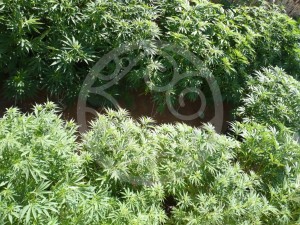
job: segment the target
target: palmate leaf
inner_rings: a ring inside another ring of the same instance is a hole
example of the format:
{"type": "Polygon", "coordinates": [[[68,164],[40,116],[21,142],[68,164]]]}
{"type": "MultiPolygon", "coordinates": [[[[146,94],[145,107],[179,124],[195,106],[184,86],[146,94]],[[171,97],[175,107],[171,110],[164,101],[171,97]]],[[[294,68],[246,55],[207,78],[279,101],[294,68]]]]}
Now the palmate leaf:
{"type": "Polygon", "coordinates": [[[20,213],[20,219],[23,220],[23,219],[25,220],[25,224],[29,224],[31,221],[31,223],[37,220],[40,215],[45,215],[49,217],[49,212],[57,212],[56,205],[54,202],[48,202],[45,200],[40,201],[42,202],[36,203],[30,203],[23,208],[20,213]]]}
{"type": "MultiPolygon", "coordinates": [[[[0,197],[1,201],[0,206],[1,223],[6,224],[16,223],[20,224],[47,223],[51,221],[55,221],[55,217],[59,214],[70,213],[73,207],[71,204],[76,204],[82,200],[87,200],[92,198],[96,194],[95,189],[82,181],[84,178],[80,165],[84,160],[75,151],[76,147],[74,135],[76,131],[75,124],[70,122],[66,124],[55,114],[57,107],[52,103],[46,103],[48,104],[35,106],[32,114],[22,115],[14,108],[9,109],[4,117],[0,119],[0,133],[1,153],[0,158],[6,162],[0,165],[0,181],[2,185],[0,188],[0,197]],[[67,201],[70,205],[62,207],[67,201]],[[67,194],[63,194],[64,186],[67,194]]],[[[71,221],[70,217],[66,217],[65,222],[71,221]]]]}
{"type": "MultiPolygon", "coordinates": [[[[158,56],[156,40],[169,43],[173,42],[196,54],[209,68],[220,83],[225,99],[235,103],[239,102],[240,94],[240,89],[245,87],[245,78],[256,69],[268,65],[279,65],[286,68],[295,77],[298,70],[299,56],[297,52],[298,30],[297,22],[281,14],[277,8],[272,6],[250,7],[240,7],[230,10],[225,10],[219,5],[204,1],[166,1],[156,2],[150,1],[120,2],[100,1],[96,3],[72,1],[64,1],[60,4],[50,1],[35,1],[31,4],[4,1],[2,10],[0,26],[2,31],[0,39],[1,45],[0,49],[2,72],[11,76],[22,69],[31,73],[30,80],[25,80],[24,86],[28,87],[32,84],[36,84],[40,87],[53,87],[46,90],[71,101],[78,93],[71,90],[77,89],[89,70],[96,57],[100,58],[106,53],[124,43],[143,43],[144,60],[130,74],[140,74],[139,78],[146,73],[148,61],[158,56]],[[52,71],[64,74],[68,72],[68,76],[56,76],[57,82],[51,82],[52,71]],[[46,67],[52,64],[50,72],[46,67]]],[[[124,82],[118,89],[122,90],[127,87],[148,89],[140,82],[132,83],[130,77],[128,82],[124,82]]],[[[160,80],[170,80],[172,73],[159,73],[160,80]]],[[[190,67],[187,62],[183,62],[180,66],[182,70],[189,71],[190,67]]],[[[31,91],[25,88],[24,93],[25,98],[30,96],[31,91]]],[[[9,98],[15,98],[15,92],[8,93],[9,98]]],[[[174,93],[180,92],[180,88],[175,87],[174,93]]],[[[167,68],[167,62],[163,66],[167,68]]]]}
{"type": "MultiPolygon", "coordinates": [[[[76,124],[63,121],[55,114],[57,110],[50,104],[35,106],[32,114],[24,115],[11,108],[0,120],[0,184],[0,224],[190,224],[294,224],[299,220],[299,205],[295,200],[299,194],[298,176],[299,146],[293,139],[288,129],[298,129],[298,110],[297,83],[279,70],[269,69],[248,85],[255,87],[247,97],[247,123],[236,125],[234,138],[216,134],[211,127],[196,129],[183,125],[152,125],[149,118],[136,122],[123,111],[109,111],[92,123],[92,129],[77,142],[76,124]],[[276,129],[267,127],[266,125],[275,125],[276,129]]],[[[174,74],[169,61],[161,59],[156,40],[183,46],[202,60],[216,78],[225,99],[239,104],[242,88],[247,92],[247,78],[261,66],[280,65],[296,78],[299,70],[298,34],[299,30],[297,22],[281,14],[277,8],[269,6],[253,7],[241,7],[231,10],[225,10],[219,5],[204,1],[102,1],[94,2],[65,0],[58,4],[54,1],[4,1],[1,5],[0,26],[1,30],[0,41],[1,73],[9,77],[5,85],[7,97],[22,100],[30,96],[33,90],[45,88],[48,93],[57,95],[61,98],[75,97],[96,55],[99,59],[108,52],[124,43],[139,42],[141,48],[130,57],[142,52],[144,59],[128,74],[129,78],[116,89],[147,88],[151,94],[151,85],[162,86],[168,83],[174,74]],[[150,88],[143,84],[144,75],[149,76],[150,88]]],[[[170,90],[172,103],[176,103],[178,93],[188,85],[200,88],[201,80],[186,80],[170,90]]],[[[193,71],[193,66],[175,53],[171,55],[177,60],[180,72],[193,71]]],[[[165,95],[154,95],[154,100],[160,103],[159,108],[165,106],[165,95]]]]}
{"type": "Polygon", "coordinates": [[[18,71],[15,75],[11,76],[5,83],[5,94],[7,98],[11,98],[13,97],[15,101],[22,100],[26,98],[35,96],[37,92],[38,86],[37,81],[33,80],[31,74],[30,74],[26,71],[18,71]]]}
{"type": "Polygon", "coordinates": [[[296,200],[299,193],[299,170],[298,161],[300,150],[290,131],[286,129],[281,130],[254,123],[237,123],[233,125],[238,141],[224,135],[217,134],[211,125],[206,125],[200,129],[181,124],[152,125],[152,119],[144,118],[139,122],[132,119],[126,111],[107,110],[107,115],[98,115],[98,119],[92,122],[91,130],[82,136],[82,148],[79,155],[75,136],[76,128],[73,122],[65,123],[54,114],[58,110],[53,103],[35,106],[32,114],[22,115],[16,108],[9,109],[4,117],[0,119],[0,142],[3,147],[0,157],[7,159],[0,166],[0,222],[4,224],[18,223],[25,224],[170,224],[275,224],[293,223],[299,219],[299,205],[296,200]],[[7,145],[5,139],[11,139],[19,144],[7,145]]]}
{"type": "Polygon", "coordinates": [[[39,22],[39,18],[34,18],[34,16],[32,15],[27,19],[23,19],[25,20],[21,22],[22,29],[23,28],[27,28],[30,32],[31,30],[31,29],[36,32],[39,33],[39,28],[40,28],[42,27],[38,25],[42,25],[44,23],[39,22]]]}
{"type": "Polygon", "coordinates": [[[300,126],[299,118],[298,115],[300,111],[300,83],[287,74],[281,69],[277,67],[270,67],[257,72],[255,77],[248,79],[248,93],[243,99],[244,105],[238,109],[238,115],[250,120],[274,126],[280,127],[281,124],[292,129],[293,131],[297,132],[300,126]]]}

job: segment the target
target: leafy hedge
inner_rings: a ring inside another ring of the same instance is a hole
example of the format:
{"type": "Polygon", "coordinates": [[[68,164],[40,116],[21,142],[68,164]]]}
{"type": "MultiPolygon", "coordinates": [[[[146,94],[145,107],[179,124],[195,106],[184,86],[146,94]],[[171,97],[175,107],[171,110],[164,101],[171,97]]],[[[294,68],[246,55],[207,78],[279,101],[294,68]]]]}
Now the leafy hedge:
{"type": "MultiPolygon", "coordinates": [[[[274,6],[248,7],[239,7],[226,11],[219,5],[204,1],[183,1],[179,0],[147,1],[99,1],[93,2],[79,0],[58,2],[45,0],[22,1],[12,0],[3,0],[0,4],[0,79],[7,78],[5,85],[5,93],[7,97],[19,100],[33,96],[42,89],[60,99],[69,100],[74,99],[77,95],[84,79],[93,65],[106,53],[122,44],[146,42],[150,45],[144,50],[129,52],[127,57],[133,58],[143,51],[149,53],[130,73],[127,80],[121,81],[116,90],[110,90],[117,95],[121,95],[122,90],[142,88],[146,91],[151,91],[151,86],[164,86],[172,78],[174,70],[171,63],[159,56],[156,41],[160,40],[169,43],[174,43],[196,54],[212,72],[219,82],[224,99],[233,102],[238,102],[247,76],[263,66],[276,65],[285,68],[288,73],[295,76],[299,68],[299,30],[297,22],[282,14],[280,10],[274,6]],[[149,87],[143,82],[146,74],[149,78],[149,87]]],[[[174,99],[185,87],[208,88],[202,77],[186,77],[177,84],[171,92],[174,99]]],[[[196,69],[185,59],[171,53],[178,63],[179,73],[196,69]]],[[[159,94],[153,92],[155,101],[161,104],[161,98],[159,94]]],[[[190,93],[189,100],[195,100],[196,96],[190,93]]],[[[110,66],[103,73],[108,73],[114,68],[110,66]]]]}
{"type": "Polygon", "coordinates": [[[7,224],[206,224],[297,224],[299,220],[299,162],[300,145],[293,140],[289,131],[278,130],[254,123],[237,123],[234,127],[234,133],[232,137],[216,134],[211,126],[207,125],[202,129],[194,129],[184,124],[156,126],[150,118],[143,118],[138,122],[131,119],[125,111],[107,111],[107,115],[100,115],[92,124],[92,130],[76,140],[76,127],[73,122],[64,122],[55,114],[57,109],[51,102],[44,105],[36,105],[32,114],[22,114],[15,108],[9,109],[0,121],[0,157],[2,162],[0,166],[0,224],[7,224]]]}

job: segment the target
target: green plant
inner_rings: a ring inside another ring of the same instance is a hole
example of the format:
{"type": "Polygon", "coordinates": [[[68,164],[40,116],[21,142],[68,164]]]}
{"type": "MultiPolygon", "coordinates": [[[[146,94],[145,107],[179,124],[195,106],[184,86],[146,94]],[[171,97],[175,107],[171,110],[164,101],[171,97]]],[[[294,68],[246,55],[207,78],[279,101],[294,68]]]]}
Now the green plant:
{"type": "MultiPolygon", "coordinates": [[[[0,68],[1,72],[9,75],[13,81],[16,71],[25,71],[29,78],[23,87],[29,87],[31,82],[36,84],[35,89],[44,89],[50,95],[69,101],[77,97],[80,88],[84,79],[95,62],[96,57],[100,57],[116,47],[121,43],[156,37],[158,30],[152,21],[155,20],[156,14],[150,6],[138,1],[127,3],[108,1],[91,2],[87,1],[65,1],[60,4],[56,2],[46,0],[29,2],[13,0],[5,0],[0,3],[0,26],[1,30],[0,39],[0,53],[1,61],[0,68]]],[[[11,86],[9,81],[7,89],[14,88],[6,95],[17,100],[27,97],[29,92],[16,85],[11,86]]]]}
{"type": "Polygon", "coordinates": [[[248,123],[234,123],[233,128],[234,134],[241,139],[240,147],[236,149],[237,159],[240,163],[242,169],[248,173],[254,172],[261,180],[261,191],[269,200],[272,205],[278,209],[277,213],[269,217],[269,223],[273,224],[272,220],[277,220],[279,224],[297,224],[300,218],[299,209],[300,205],[298,200],[299,196],[299,166],[300,146],[293,137],[293,132],[283,127],[277,129],[273,127],[269,127],[253,122],[248,123]]]}
{"type": "Polygon", "coordinates": [[[91,156],[85,152],[80,152],[81,145],[76,142],[76,126],[73,121],[63,122],[57,114],[57,108],[52,102],[44,105],[36,105],[31,114],[22,114],[15,108],[9,108],[4,116],[0,121],[0,224],[108,224],[159,224],[166,219],[163,211],[159,208],[160,200],[153,197],[160,192],[159,186],[147,187],[137,193],[127,189],[120,190],[117,194],[111,195],[107,184],[95,187],[90,184],[85,172],[91,156]]]}
{"type": "Polygon", "coordinates": [[[181,124],[155,125],[151,118],[142,118],[138,121],[133,120],[125,110],[115,111],[109,110],[92,122],[90,131],[77,139],[76,132],[77,126],[71,121],[64,122],[57,114],[57,108],[52,102],[41,105],[36,105],[31,114],[23,114],[11,107],[0,120],[0,224],[104,224],[263,224],[296,224],[299,220],[299,162],[300,146],[293,138],[289,130],[278,130],[255,123],[235,123],[233,127],[234,137],[217,134],[211,125],[206,125],[200,129],[181,124]]]}
{"type": "MultiPolygon", "coordinates": [[[[224,99],[234,103],[238,103],[247,77],[262,66],[281,66],[290,74],[296,77],[299,69],[299,29],[296,21],[283,14],[281,10],[274,6],[264,5],[257,7],[238,7],[231,10],[225,10],[220,5],[211,3],[207,1],[172,1],[168,0],[160,1],[100,1],[94,2],[74,0],[67,0],[59,4],[53,1],[43,0],[26,1],[4,0],[0,5],[0,66],[1,76],[10,77],[5,85],[7,91],[7,97],[21,100],[31,95],[29,90],[45,90],[48,94],[67,101],[73,101],[77,96],[83,81],[96,61],[111,50],[123,44],[133,43],[138,44],[144,43],[146,47],[130,51],[120,57],[136,58],[141,52],[145,57],[136,65],[124,79],[116,84],[118,90],[127,90],[138,89],[151,93],[160,106],[164,107],[162,95],[150,89],[154,86],[164,86],[169,83],[174,74],[177,69],[183,79],[176,83],[171,92],[172,100],[175,104],[178,96],[185,88],[199,88],[205,90],[208,98],[209,92],[205,79],[200,76],[188,77],[186,72],[195,70],[199,72],[187,59],[176,52],[169,52],[165,48],[161,49],[167,52],[177,61],[177,68],[173,68],[172,63],[166,58],[161,56],[156,41],[159,40],[180,46],[187,51],[195,54],[212,73],[217,80],[223,94],[224,99]],[[143,82],[146,75],[149,81],[148,86],[143,82]],[[22,74],[21,81],[16,78],[16,74],[22,74]]],[[[194,93],[186,96],[193,102],[198,98],[194,93]]],[[[110,74],[110,68],[104,68],[103,74],[110,74]]],[[[98,81],[96,85],[102,85],[106,81],[98,81]]],[[[91,99],[92,104],[95,105],[95,100],[91,99]]],[[[115,89],[110,91],[115,94],[115,89]]]]}
{"type": "Polygon", "coordinates": [[[26,71],[17,71],[15,75],[9,77],[9,78],[5,83],[5,88],[4,93],[7,98],[9,98],[13,96],[16,101],[18,100],[21,101],[24,99],[28,98],[33,97],[37,94],[38,84],[36,80],[31,78],[26,71]]]}
{"type": "Polygon", "coordinates": [[[249,77],[246,91],[247,95],[242,99],[243,105],[238,110],[238,115],[246,121],[257,121],[257,122],[277,127],[284,126],[289,128],[295,132],[299,132],[300,126],[300,82],[287,74],[281,69],[277,67],[269,67],[256,72],[254,77],[249,77]]]}
{"type": "Polygon", "coordinates": [[[279,134],[263,125],[255,124],[235,124],[236,135],[241,135],[244,140],[238,141],[225,136],[216,134],[212,127],[207,125],[200,129],[192,128],[183,124],[154,126],[152,119],[142,118],[139,123],[131,119],[126,111],[108,111],[106,115],[100,115],[91,125],[91,130],[83,137],[83,149],[91,154],[92,159],[87,167],[89,176],[94,185],[109,185],[113,195],[119,195],[127,189],[134,193],[142,191],[146,187],[151,187],[155,190],[158,208],[164,207],[169,214],[166,224],[290,224],[299,219],[298,209],[299,205],[295,199],[298,195],[297,186],[299,170],[297,164],[299,156],[299,146],[288,132],[283,131],[279,134]]]}
{"type": "MultiPolygon", "coordinates": [[[[173,3],[169,3],[168,8],[171,11],[166,11],[165,19],[162,23],[165,28],[167,36],[167,41],[178,44],[194,53],[202,60],[204,64],[212,73],[217,80],[221,90],[223,99],[235,103],[239,102],[242,91],[245,86],[245,82],[249,75],[255,70],[259,69],[263,66],[276,65],[283,67],[292,75],[296,78],[299,64],[299,57],[298,48],[299,32],[295,21],[281,13],[280,9],[274,6],[246,7],[238,7],[231,10],[225,10],[219,5],[210,3],[203,1],[196,1],[195,5],[192,5],[178,1],[178,8],[171,9],[173,3]]],[[[190,70],[186,61],[180,61],[180,67],[184,71],[190,70]]],[[[192,87],[198,87],[200,82],[194,81],[190,83],[192,87]]],[[[206,89],[207,85],[201,81],[200,86],[202,89],[206,89]]],[[[161,72],[159,78],[164,75],[161,72]]],[[[177,89],[181,90],[182,86],[177,89]]]]}
{"type": "Polygon", "coordinates": [[[0,168],[0,224],[80,224],[84,223],[93,224],[98,219],[105,218],[105,212],[109,211],[108,198],[105,189],[98,190],[87,183],[82,168],[82,164],[86,161],[84,154],[80,155],[77,152],[80,146],[76,141],[76,126],[73,121],[68,122],[64,122],[56,115],[57,109],[53,103],[48,103],[44,105],[36,105],[33,110],[33,113],[28,115],[22,114],[15,108],[8,109],[5,115],[0,120],[0,157],[1,161],[0,168]],[[90,218],[90,213],[94,213],[95,218],[90,218]]]}

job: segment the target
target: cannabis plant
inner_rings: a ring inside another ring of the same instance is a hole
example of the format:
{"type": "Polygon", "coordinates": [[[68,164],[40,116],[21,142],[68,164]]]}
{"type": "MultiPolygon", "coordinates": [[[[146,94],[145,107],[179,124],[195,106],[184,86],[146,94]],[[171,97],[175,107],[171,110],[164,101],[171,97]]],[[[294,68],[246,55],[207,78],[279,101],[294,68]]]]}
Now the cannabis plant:
{"type": "Polygon", "coordinates": [[[0,157],[1,161],[0,168],[0,224],[92,224],[99,223],[106,215],[105,213],[110,209],[108,203],[108,197],[105,189],[94,188],[87,183],[82,169],[86,157],[84,154],[80,155],[78,153],[79,148],[76,142],[76,126],[73,121],[68,122],[64,122],[56,115],[57,109],[53,103],[48,103],[44,105],[36,105],[31,114],[22,114],[17,108],[10,108],[0,120],[0,157]]]}
{"type": "MultiPolygon", "coordinates": [[[[206,79],[200,76],[189,77],[187,72],[194,71],[199,75],[200,71],[186,58],[179,55],[178,51],[169,52],[159,47],[157,40],[166,43],[175,44],[192,53],[203,62],[203,66],[209,69],[216,78],[221,89],[224,99],[234,103],[238,102],[247,77],[262,66],[277,65],[286,69],[288,73],[296,77],[299,66],[299,29],[296,21],[283,14],[281,10],[274,6],[246,7],[240,6],[231,10],[226,10],[220,5],[205,1],[183,1],[179,0],[147,1],[136,0],[132,1],[98,1],[66,0],[61,3],[45,0],[22,1],[12,0],[3,0],[0,4],[0,77],[5,80],[6,97],[21,100],[27,98],[41,90],[60,99],[68,101],[76,98],[85,78],[99,58],[113,49],[131,43],[137,44],[148,43],[144,46],[120,56],[131,60],[142,54],[142,58],[123,80],[116,84],[116,89],[110,90],[112,94],[122,96],[121,91],[129,92],[135,88],[152,94],[155,101],[164,106],[164,99],[161,94],[154,91],[153,87],[164,86],[170,82],[177,71],[180,75],[181,80],[170,90],[172,102],[176,102],[178,95],[186,88],[199,88],[205,90],[208,98],[210,91],[207,87],[206,79]],[[177,68],[173,68],[174,64],[162,52],[168,53],[177,63],[177,68]],[[146,76],[149,83],[143,82],[146,76]]],[[[111,64],[101,71],[105,76],[111,74],[111,64]]],[[[101,105],[102,98],[89,100],[92,105],[101,105]]],[[[193,101],[197,100],[197,95],[191,93],[186,96],[193,101]]],[[[95,85],[102,85],[106,82],[100,80],[95,85]]]]}
{"type": "MultiPolygon", "coordinates": [[[[199,129],[182,124],[168,124],[157,126],[150,118],[141,118],[140,122],[132,120],[126,111],[116,111],[108,110],[105,115],[99,115],[97,119],[91,123],[91,130],[83,136],[83,151],[91,157],[86,167],[87,175],[94,186],[108,186],[112,195],[117,197],[134,215],[139,207],[141,213],[145,213],[144,218],[148,223],[185,224],[287,224],[296,222],[299,218],[298,190],[299,174],[298,163],[300,146],[292,138],[290,131],[278,131],[259,124],[235,124],[234,128],[235,134],[232,138],[217,134],[209,124],[199,129]],[[151,214],[159,220],[151,221],[143,207],[156,208],[151,214]]],[[[126,220],[116,220],[127,224],[129,215],[126,220]]],[[[113,211],[114,217],[118,218],[113,211]]]]}
{"type": "MultiPolygon", "coordinates": [[[[221,90],[223,98],[233,102],[238,102],[241,94],[241,90],[245,87],[245,80],[255,69],[259,69],[263,66],[276,65],[284,67],[289,71],[291,75],[296,76],[299,63],[299,53],[297,53],[299,36],[299,32],[295,21],[282,14],[279,8],[266,6],[256,7],[238,7],[231,10],[225,10],[219,5],[202,1],[197,2],[194,6],[187,3],[177,3],[179,8],[170,9],[173,3],[169,3],[169,8],[171,12],[175,11],[173,14],[166,11],[167,16],[163,23],[167,33],[168,41],[178,44],[195,53],[211,71],[217,80],[221,90]]],[[[186,63],[179,64],[188,71],[186,63]]],[[[192,82],[192,87],[197,85],[197,82],[192,82]]],[[[205,89],[206,85],[202,83],[201,88],[205,89]]]]}
{"type": "Polygon", "coordinates": [[[300,205],[298,200],[299,196],[299,184],[300,172],[299,168],[300,146],[293,137],[293,133],[288,129],[283,127],[279,128],[269,127],[253,122],[248,123],[234,123],[233,128],[234,134],[241,140],[240,147],[236,149],[237,158],[243,170],[248,173],[254,172],[261,180],[262,184],[260,192],[267,196],[273,206],[275,206],[278,210],[277,214],[271,216],[269,223],[274,219],[278,221],[278,224],[297,224],[300,218],[299,209],[300,205]]]}
{"type": "Polygon", "coordinates": [[[257,122],[278,127],[285,126],[296,132],[300,132],[300,82],[296,80],[292,77],[285,73],[283,69],[276,67],[269,67],[256,72],[254,77],[249,77],[247,84],[246,96],[242,99],[243,105],[238,110],[238,115],[246,121],[257,121],[257,122]]]}
{"type": "Polygon", "coordinates": [[[59,224],[82,225],[133,224],[139,225],[180,224],[268,224],[299,224],[299,184],[300,180],[299,171],[300,146],[292,137],[292,132],[286,128],[277,129],[253,122],[243,123],[234,123],[232,137],[217,134],[211,125],[207,124],[200,128],[193,128],[183,124],[172,124],[156,125],[151,118],[142,118],[138,121],[133,120],[125,110],[114,111],[110,109],[91,123],[91,129],[78,139],[75,122],[62,120],[57,114],[57,108],[52,102],[41,105],[36,105],[31,114],[22,114],[17,108],[10,108],[0,120],[0,224],[59,224]]]}

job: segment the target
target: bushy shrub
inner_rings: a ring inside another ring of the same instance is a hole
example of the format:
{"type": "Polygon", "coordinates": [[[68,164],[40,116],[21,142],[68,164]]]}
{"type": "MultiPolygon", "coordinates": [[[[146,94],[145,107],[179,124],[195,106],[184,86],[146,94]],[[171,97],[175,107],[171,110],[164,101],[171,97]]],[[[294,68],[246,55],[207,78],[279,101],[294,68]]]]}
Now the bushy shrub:
{"type": "MultiPolygon", "coordinates": [[[[299,68],[299,53],[298,49],[299,33],[297,22],[282,14],[278,8],[269,6],[253,7],[240,7],[226,11],[219,5],[204,1],[172,1],[168,0],[160,1],[98,1],[94,2],[84,1],[65,1],[61,3],[46,0],[30,1],[4,0],[0,5],[0,70],[3,77],[9,76],[6,86],[8,97],[20,99],[30,96],[33,84],[35,90],[43,89],[59,98],[69,100],[76,97],[84,79],[95,62],[106,53],[122,44],[135,43],[148,43],[146,49],[129,52],[125,57],[134,58],[141,52],[146,53],[144,58],[127,76],[128,80],[121,81],[118,87],[119,93],[123,90],[137,88],[146,90],[153,86],[163,86],[170,81],[173,76],[174,69],[171,62],[159,56],[156,40],[176,44],[193,53],[211,70],[213,75],[217,78],[225,99],[232,102],[238,102],[241,90],[244,86],[246,77],[261,66],[277,65],[286,69],[291,75],[295,75],[299,68]],[[149,88],[144,82],[144,75],[149,77],[149,88]]],[[[174,100],[181,91],[187,87],[205,88],[207,86],[203,78],[199,77],[187,77],[176,84],[174,90],[170,90],[174,100]]],[[[170,55],[177,61],[179,73],[195,70],[189,61],[171,51],[170,55]]],[[[156,101],[161,102],[160,95],[153,93],[156,101]]],[[[112,68],[106,68],[102,73],[109,74],[112,68]]],[[[188,98],[195,101],[196,95],[190,94],[188,98]]],[[[102,80],[98,85],[104,84],[102,80]]]]}
{"type": "Polygon", "coordinates": [[[242,99],[243,105],[238,110],[238,115],[246,121],[254,121],[265,124],[279,127],[283,126],[287,127],[296,132],[300,131],[300,82],[287,74],[281,69],[277,67],[270,67],[257,72],[256,72],[254,77],[249,77],[247,84],[246,96],[242,99]]]}
{"type": "Polygon", "coordinates": [[[212,127],[206,126],[202,129],[194,129],[183,124],[155,126],[152,120],[144,118],[139,122],[133,121],[125,111],[108,111],[107,115],[99,115],[98,119],[92,123],[91,131],[86,134],[83,139],[84,150],[90,152],[93,159],[88,167],[88,174],[97,183],[93,185],[108,184],[116,194],[125,189],[129,189],[134,192],[140,191],[147,187],[152,187],[155,191],[155,197],[160,204],[156,207],[164,207],[166,211],[170,210],[167,223],[176,224],[288,224],[298,220],[299,216],[298,212],[299,206],[296,199],[298,195],[297,189],[299,169],[297,163],[299,156],[299,146],[288,133],[277,133],[263,125],[255,124],[251,125],[237,124],[235,131],[242,127],[242,134],[243,140],[239,142],[226,136],[216,134],[212,127]]]}
{"type": "Polygon", "coordinates": [[[157,16],[152,7],[138,1],[127,3],[119,1],[66,1],[60,3],[46,0],[38,1],[29,1],[5,0],[0,3],[0,54],[1,60],[0,65],[1,73],[7,74],[11,77],[9,83],[11,90],[9,97],[17,98],[26,97],[29,91],[22,93],[29,84],[20,85],[20,80],[15,78],[21,71],[29,77],[38,82],[37,89],[45,89],[48,93],[63,99],[71,99],[77,96],[83,80],[97,59],[122,43],[145,39],[152,39],[157,37],[158,29],[154,21],[157,16]]]}
{"type": "Polygon", "coordinates": [[[282,126],[279,130],[273,127],[269,127],[253,122],[248,123],[234,123],[233,130],[238,137],[242,138],[239,148],[236,149],[237,159],[240,164],[242,169],[247,173],[253,172],[258,176],[261,181],[261,191],[269,200],[272,205],[277,208],[277,212],[273,215],[269,215],[266,224],[296,224],[300,222],[299,203],[299,186],[300,172],[299,168],[300,146],[293,137],[293,132],[292,132],[282,126]]]}
{"type": "Polygon", "coordinates": [[[201,130],[182,124],[155,125],[151,119],[143,118],[138,122],[131,119],[126,111],[114,111],[108,110],[106,115],[100,115],[91,125],[91,130],[81,137],[79,141],[76,137],[76,127],[73,122],[64,122],[54,113],[58,110],[51,102],[44,105],[36,105],[31,114],[22,114],[15,108],[9,109],[0,121],[0,224],[146,224],[288,224],[296,224],[299,220],[299,160],[300,146],[291,137],[289,131],[278,130],[254,123],[237,123],[234,127],[235,137],[230,137],[217,134],[210,125],[205,125],[201,130]]]}
{"type": "Polygon", "coordinates": [[[282,14],[278,8],[265,6],[257,7],[239,7],[226,11],[219,5],[204,2],[200,2],[194,6],[182,5],[174,14],[168,13],[164,24],[167,30],[168,41],[178,43],[196,54],[212,72],[212,74],[216,77],[222,93],[222,97],[232,102],[239,102],[241,91],[245,86],[245,82],[248,77],[255,69],[259,69],[263,66],[277,65],[287,69],[291,75],[296,76],[299,63],[299,53],[297,53],[299,36],[299,31],[295,21],[282,14]]]}
{"type": "Polygon", "coordinates": [[[94,168],[99,171],[97,176],[101,175],[101,181],[112,182],[116,189],[127,185],[134,186],[138,189],[142,187],[146,184],[160,183],[164,185],[168,194],[174,194],[180,191],[186,191],[195,192],[202,180],[210,179],[217,168],[226,168],[234,156],[231,150],[237,143],[223,136],[217,135],[212,127],[206,127],[205,130],[195,129],[184,124],[170,125],[154,126],[152,120],[147,118],[142,118],[140,123],[131,119],[126,111],[113,111],[109,110],[107,115],[99,115],[98,119],[92,123],[91,131],[84,136],[84,150],[90,152],[94,159],[94,168]],[[203,170],[204,174],[200,175],[198,170],[203,170]],[[209,161],[212,167],[205,165],[209,161]],[[224,161],[219,161],[222,155],[224,161]]]}
{"type": "Polygon", "coordinates": [[[77,153],[79,149],[76,139],[76,125],[72,122],[63,122],[56,114],[56,108],[53,103],[48,103],[43,106],[38,104],[33,108],[33,113],[28,115],[22,114],[15,108],[9,108],[4,116],[0,121],[0,224],[79,224],[93,222],[90,216],[94,213],[95,217],[103,216],[105,219],[105,212],[109,210],[107,202],[108,197],[105,193],[105,189],[98,193],[96,189],[88,184],[85,180],[82,165],[85,161],[85,156],[77,153]]]}
{"type": "Polygon", "coordinates": [[[90,155],[80,151],[80,144],[76,142],[76,125],[72,122],[63,122],[56,114],[56,108],[54,104],[48,103],[44,105],[35,105],[33,114],[22,114],[15,108],[8,109],[4,117],[0,119],[0,224],[108,224],[160,224],[166,220],[163,210],[158,206],[161,202],[159,198],[154,198],[161,188],[155,186],[146,188],[138,192],[133,192],[128,189],[120,189],[118,193],[111,195],[107,184],[95,187],[90,185],[89,181],[85,174],[85,165],[89,163],[90,155]]]}

